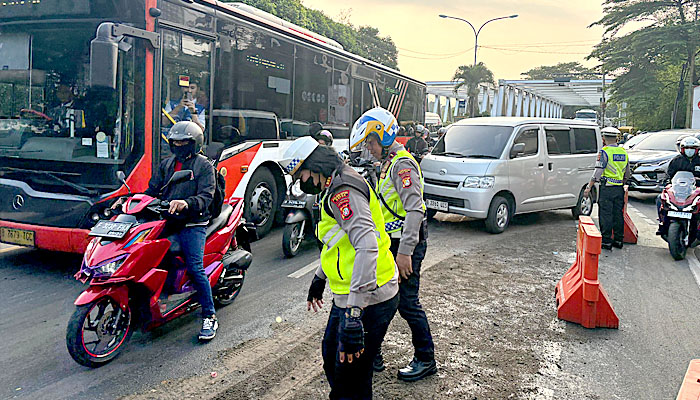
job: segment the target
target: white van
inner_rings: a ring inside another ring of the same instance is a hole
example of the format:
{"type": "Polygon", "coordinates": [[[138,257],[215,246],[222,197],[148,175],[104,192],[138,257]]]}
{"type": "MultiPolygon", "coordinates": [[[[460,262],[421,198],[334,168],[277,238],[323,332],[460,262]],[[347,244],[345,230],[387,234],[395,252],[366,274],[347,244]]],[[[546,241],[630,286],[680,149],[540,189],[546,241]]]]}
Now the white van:
{"type": "Polygon", "coordinates": [[[591,214],[595,192],[584,198],[583,192],[592,175],[599,150],[602,146],[599,128],[595,123],[566,119],[502,117],[463,119],[453,124],[431,152],[422,160],[421,165],[425,180],[425,196],[429,218],[438,211],[454,213],[485,220],[487,230],[492,233],[501,233],[506,229],[513,215],[546,210],[570,208],[575,216],[591,214]]]}

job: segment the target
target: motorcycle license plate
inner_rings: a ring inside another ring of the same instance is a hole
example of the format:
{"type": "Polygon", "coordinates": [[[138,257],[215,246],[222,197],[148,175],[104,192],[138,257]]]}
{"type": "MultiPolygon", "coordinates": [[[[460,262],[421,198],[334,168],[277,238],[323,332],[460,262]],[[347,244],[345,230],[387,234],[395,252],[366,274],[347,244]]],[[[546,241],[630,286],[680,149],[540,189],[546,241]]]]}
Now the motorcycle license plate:
{"type": "Polygon", "coordinates": [[[103,221],[98,222],[90,231],[89,236],[98,236],[106,238],[119,239],[123,238],[129,230],[133,223],[120,222],[112,221],[103,221]]]}
{"type": "Polygon", "coordinates": [[[305,208],[306,204],[305,205],[305,201],[295,200],[286,200],[282,203],[281,207],[286,208],[305,208]]]}
{"type": "Polygon", "coordinates": [[[671,217],[679,218],[684,219],[691,219],[692,217],[692,213],[686,212],[668,211],[668,216],[671,217]]]}

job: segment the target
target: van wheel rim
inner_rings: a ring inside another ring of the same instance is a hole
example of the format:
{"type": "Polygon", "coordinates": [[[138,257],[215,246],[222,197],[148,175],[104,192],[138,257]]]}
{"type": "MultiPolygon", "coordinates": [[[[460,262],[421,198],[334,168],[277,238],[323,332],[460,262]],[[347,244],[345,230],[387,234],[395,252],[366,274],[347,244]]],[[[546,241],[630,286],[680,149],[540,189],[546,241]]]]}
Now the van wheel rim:
{"type": "Polygon", "coordinates": [[[497,225],[500,229],[501,228],[505,227],[508,220],[508,209],[506,204],[501,204],[498,208],[496,214],[497,225]]]}
{"type": "Polygon", "coordinates": [[[591,213],[592,207],[592,201],[590,197],[586,196],[582,198],[580,209],[582,215],[588,215],[591,213]]]}

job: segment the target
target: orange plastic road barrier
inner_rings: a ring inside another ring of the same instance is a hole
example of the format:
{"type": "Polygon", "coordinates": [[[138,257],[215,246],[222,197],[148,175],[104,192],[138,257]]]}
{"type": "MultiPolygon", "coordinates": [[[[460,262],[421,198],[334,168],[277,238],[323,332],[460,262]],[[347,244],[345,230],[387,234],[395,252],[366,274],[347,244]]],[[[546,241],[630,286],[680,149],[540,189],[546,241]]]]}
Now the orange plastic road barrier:
{"type": "Polygon", "coordinates": [[[700,359],[695,359],[690,362],[682,384],[677,396],[676,400],[696,400],[700,399],[700,359]]]}
{"type": "Polygon", "coordinates": [[[627,190],[625,192],[624,219],[624,240],[623,238],[624,243],[635,244],[638,242],[638,231],[634,223],[627,212],[628,194],[627,190]]]}
{"type": "Polygon", "coordinates": [[[587,328],[594,328],[598,327],[619,328],[619,318],[615,313],[606,293],[598,280],[598,259],[601,252],[601,235],[590,217],[580,216],[577,237],[577,247],[576,260],[558,283],[555,289],[558,318],[580,324],[587,328]]]}

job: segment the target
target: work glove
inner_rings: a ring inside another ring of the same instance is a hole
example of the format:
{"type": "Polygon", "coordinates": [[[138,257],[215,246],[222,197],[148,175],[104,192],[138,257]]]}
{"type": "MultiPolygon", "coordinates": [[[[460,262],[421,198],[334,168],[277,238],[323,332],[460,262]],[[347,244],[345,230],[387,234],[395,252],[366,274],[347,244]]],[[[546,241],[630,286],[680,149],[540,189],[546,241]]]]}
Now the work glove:
{"type": "Polygon", "coordinates": [[[321,278],[316,275],[315,274],[309,289],[307,300],[309,302],[316,300],[322,300],[324,289],[325,291],[326,280],[321,278]]]}
{"type": "Polygon", "coordinates": [[[339,338],[339,352],[349,355],[356,355],[364,350],[364,329],[361,317],[350,317],[350,309],[346,309],[346,311],[342,314],[339,326],[338,336],[339,338]]]}

